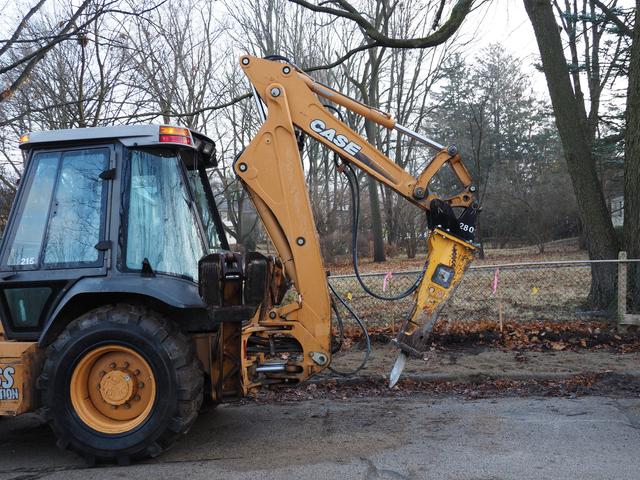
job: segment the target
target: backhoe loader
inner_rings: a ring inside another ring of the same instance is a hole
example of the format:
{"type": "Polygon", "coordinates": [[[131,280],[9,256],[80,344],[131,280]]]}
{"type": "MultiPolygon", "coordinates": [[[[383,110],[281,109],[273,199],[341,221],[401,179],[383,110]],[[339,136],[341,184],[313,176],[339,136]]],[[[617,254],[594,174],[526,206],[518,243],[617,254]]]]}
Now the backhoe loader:
{"type": "MultiPolygon", "coordinates": [[[[158,455],[193,425],[204,398],[215,404],[236,401],[262,388],[295,386],[330,366],[332,358],[332,297],[330,293],[305,180],[301,151],[304,134],[335,152],[337,166],[357,192],[356,167],[426,212],[428,223],[428,256],[423,273],[410,291],[415,303],[395,341],[400,353],[390,381],[396,382],[407,356],[422,355],[440,308],[458,285],[474,255],[473,236],[478,205],[473,182],[456,148],[443,146],[395,122],[392,116],[356,101],[316,81],[285,58],[242,56],[239,63],[249,80],[262,127],[235,160],[232,168],[253,202],[278,256],[231,252],[207,173],[216,166],[215,143],[204,135],[183,127],[164,125],[136,125],[35,132],[21,136],[20,146],[25,155],[25,168],[0,248],[0,415],[18,415],[39,410],[55,432],[60,448],[70,448],[93,462],[127,463],[134,459],[158,455]],[[438,151],[418,176],[413,176],[375,148],[338,116],[342,108],[438,151]],[[451,168],[461,187],[457,194],[444,199],[431,190],[431,180],[442,167],[451,168]]],[[[354,223],[357,228],[357,197],[354,193],[354,223]]]]}

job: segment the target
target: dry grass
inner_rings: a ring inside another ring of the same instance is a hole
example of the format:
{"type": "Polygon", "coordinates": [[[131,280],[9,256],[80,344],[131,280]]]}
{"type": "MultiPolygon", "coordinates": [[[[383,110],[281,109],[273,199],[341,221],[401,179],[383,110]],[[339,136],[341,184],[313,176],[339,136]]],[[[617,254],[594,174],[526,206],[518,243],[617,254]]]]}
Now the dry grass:
{"type": "MultiPolygon", "coordinates": [[[[591,275],[589,265],[543,266],[530,267],[503,267],[499,269],[497,288],[494,293],[493,287],[496,271],[492,268],[474,268],[469,271],[452,299],[441,312],[441,318],[446,321],[476,321],[480,320],[531,321],[603,320],[602,312],[588,312],[583,308],[589,293],[591,275]]],[[[412,308],[412,297],[394,302],[385,302],[371,297],[364,292],[355,278],[332,278],[332,283],[359,315],[372,325],[387,325],[400,324],[412,308]]],[[[536,247],[528,247],[498,250],[488,250],[485,260],[475,260],[474,266],[532,262],[575,260],[585,259],[586,253],[578,249],[577,240],[557,242],[547,245],[544,255],[536,253],[536,247]]],[[[381,274],[364,278],[371,289],[382,294],[384,273],[420,270],[424,258],[418,259],[395,258],[385,263],[362,262],[362,272],[375,272],[381,274]]],[[[387,285],[387,290],[383,295],[393,295],[405,290],[416,280],[416,274],[394,273],[387,285]]],[[[332,274],[351,274],[353,270],[349,262],[331,267],[332,274]]]]}
{"type": "MultiPolygon", "coordinates": [[[[588,258],[586,251],[580,249],[576,238],[551,242],[545,245],[545,253],[539,253],[537,246],[531,246],[503,249],[485,249],[485,259],[476,258],[473,264],[478,266],[505,263],[555,261],[572,260],[582,260],[588,258]]],[[[380,272],[414,270],[422,268],[427,254],[423,252],[418,254],[416,258],[410,259],[403,254],[390,257],[384,262],[373,262],[370,257],[360,257],[360,271],[365,272],[380,272]]],[[[350,255],[331,263],[327,263],[326,267],[335,275],[354,273],[350,255]]]]}

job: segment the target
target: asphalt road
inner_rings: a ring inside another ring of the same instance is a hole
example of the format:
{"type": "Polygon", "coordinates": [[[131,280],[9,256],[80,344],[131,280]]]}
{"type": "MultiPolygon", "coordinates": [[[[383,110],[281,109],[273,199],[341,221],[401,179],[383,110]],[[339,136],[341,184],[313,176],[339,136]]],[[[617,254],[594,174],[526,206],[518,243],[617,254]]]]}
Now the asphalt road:
{"type": "Polygon", "coordinates": [[[580,398],[499,398],[468,400],[460,396],[441,398],[415,396],[408,398],[378,398],[308,401],[282,404],[225,406],[203,414],[191,432],[172,449],[158,458],[131,466],[86,468],[74,454],[57,450],[54,437],[36,416],[0,420],[0,479],[23,480],[47,478],[69,480],[128,478],[153,479],[178,478],[187,480],[208,479],[343,479],[635,479],[640,478],[640,399],[591,396],[580,398]]]}

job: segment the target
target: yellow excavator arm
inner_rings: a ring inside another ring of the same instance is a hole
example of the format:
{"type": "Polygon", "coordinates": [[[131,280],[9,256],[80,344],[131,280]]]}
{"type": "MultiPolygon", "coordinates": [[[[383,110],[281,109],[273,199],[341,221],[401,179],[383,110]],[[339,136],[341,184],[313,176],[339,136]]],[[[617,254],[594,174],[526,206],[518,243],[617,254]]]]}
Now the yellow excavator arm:
{"type": "Polygon", "coordinates": [[[331,302],[318,238],[306,185],[296,132],[301,131],[325,145],[339,155],[344,163],[355,166],[390,188],[427,213],[431,231],[428,238],[428,257],[423,276],[414,294],[415,305],[395,341],[402,353],[394,374],[397,379],[406,355],[421,355],[439,311],[461,280],[473,257],[473,235],[478,205],[474,195],[476,188],[455,147],[446,148],[396,123],[390,115],[363,104],[315,81],[295,65],[246,55],[240,58],[241,66],[252,85],[257,109],[263,123],[257,134],[234,163],[235,172],[248,192],[280,257],[286,276],[294,285],[297,296],[292,302],[275,305],[264,305],[242,329],[242,357],[243,385],[245,391],[265,383],[257,378],[294,383],[302,380],[328,366],[331,360],[331,302]],[[439,151],[422,172],[416,178],[382,153],[332,113],[325,102],[345,108],[387,129],[393,129],[439,151]],[[301,345],[302,354],[277,365],[263,353],[252,355],[247,346],[256,342],[266,344],[282,337],[291,337],[301,345]],[[450,166],[463,189],[452,197],[442,199],[428,189],[431,179],[445,165],[450,166]],[[453,208],[461,209],[463,214],[455,216],[453,208]]]}

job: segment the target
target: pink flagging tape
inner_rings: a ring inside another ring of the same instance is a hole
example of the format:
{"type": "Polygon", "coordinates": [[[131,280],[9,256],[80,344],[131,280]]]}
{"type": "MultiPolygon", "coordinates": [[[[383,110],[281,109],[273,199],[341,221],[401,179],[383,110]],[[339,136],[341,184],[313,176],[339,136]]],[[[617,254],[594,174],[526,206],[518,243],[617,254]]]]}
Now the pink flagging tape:
{"type": "Polygon", "coordinates": [[[383,292],[386,292],[387,286],[393,275],[393,273],[391,272],[387,272],[383,280],[383,284],[382,289],[383,292]]]}
{"type": "Polygon", "coordinates": [[[494,274],[492,286],[492,295],[494,295],[496,294],[499,282],[499,268],[496,268],[494,272],[494,274]]]}

